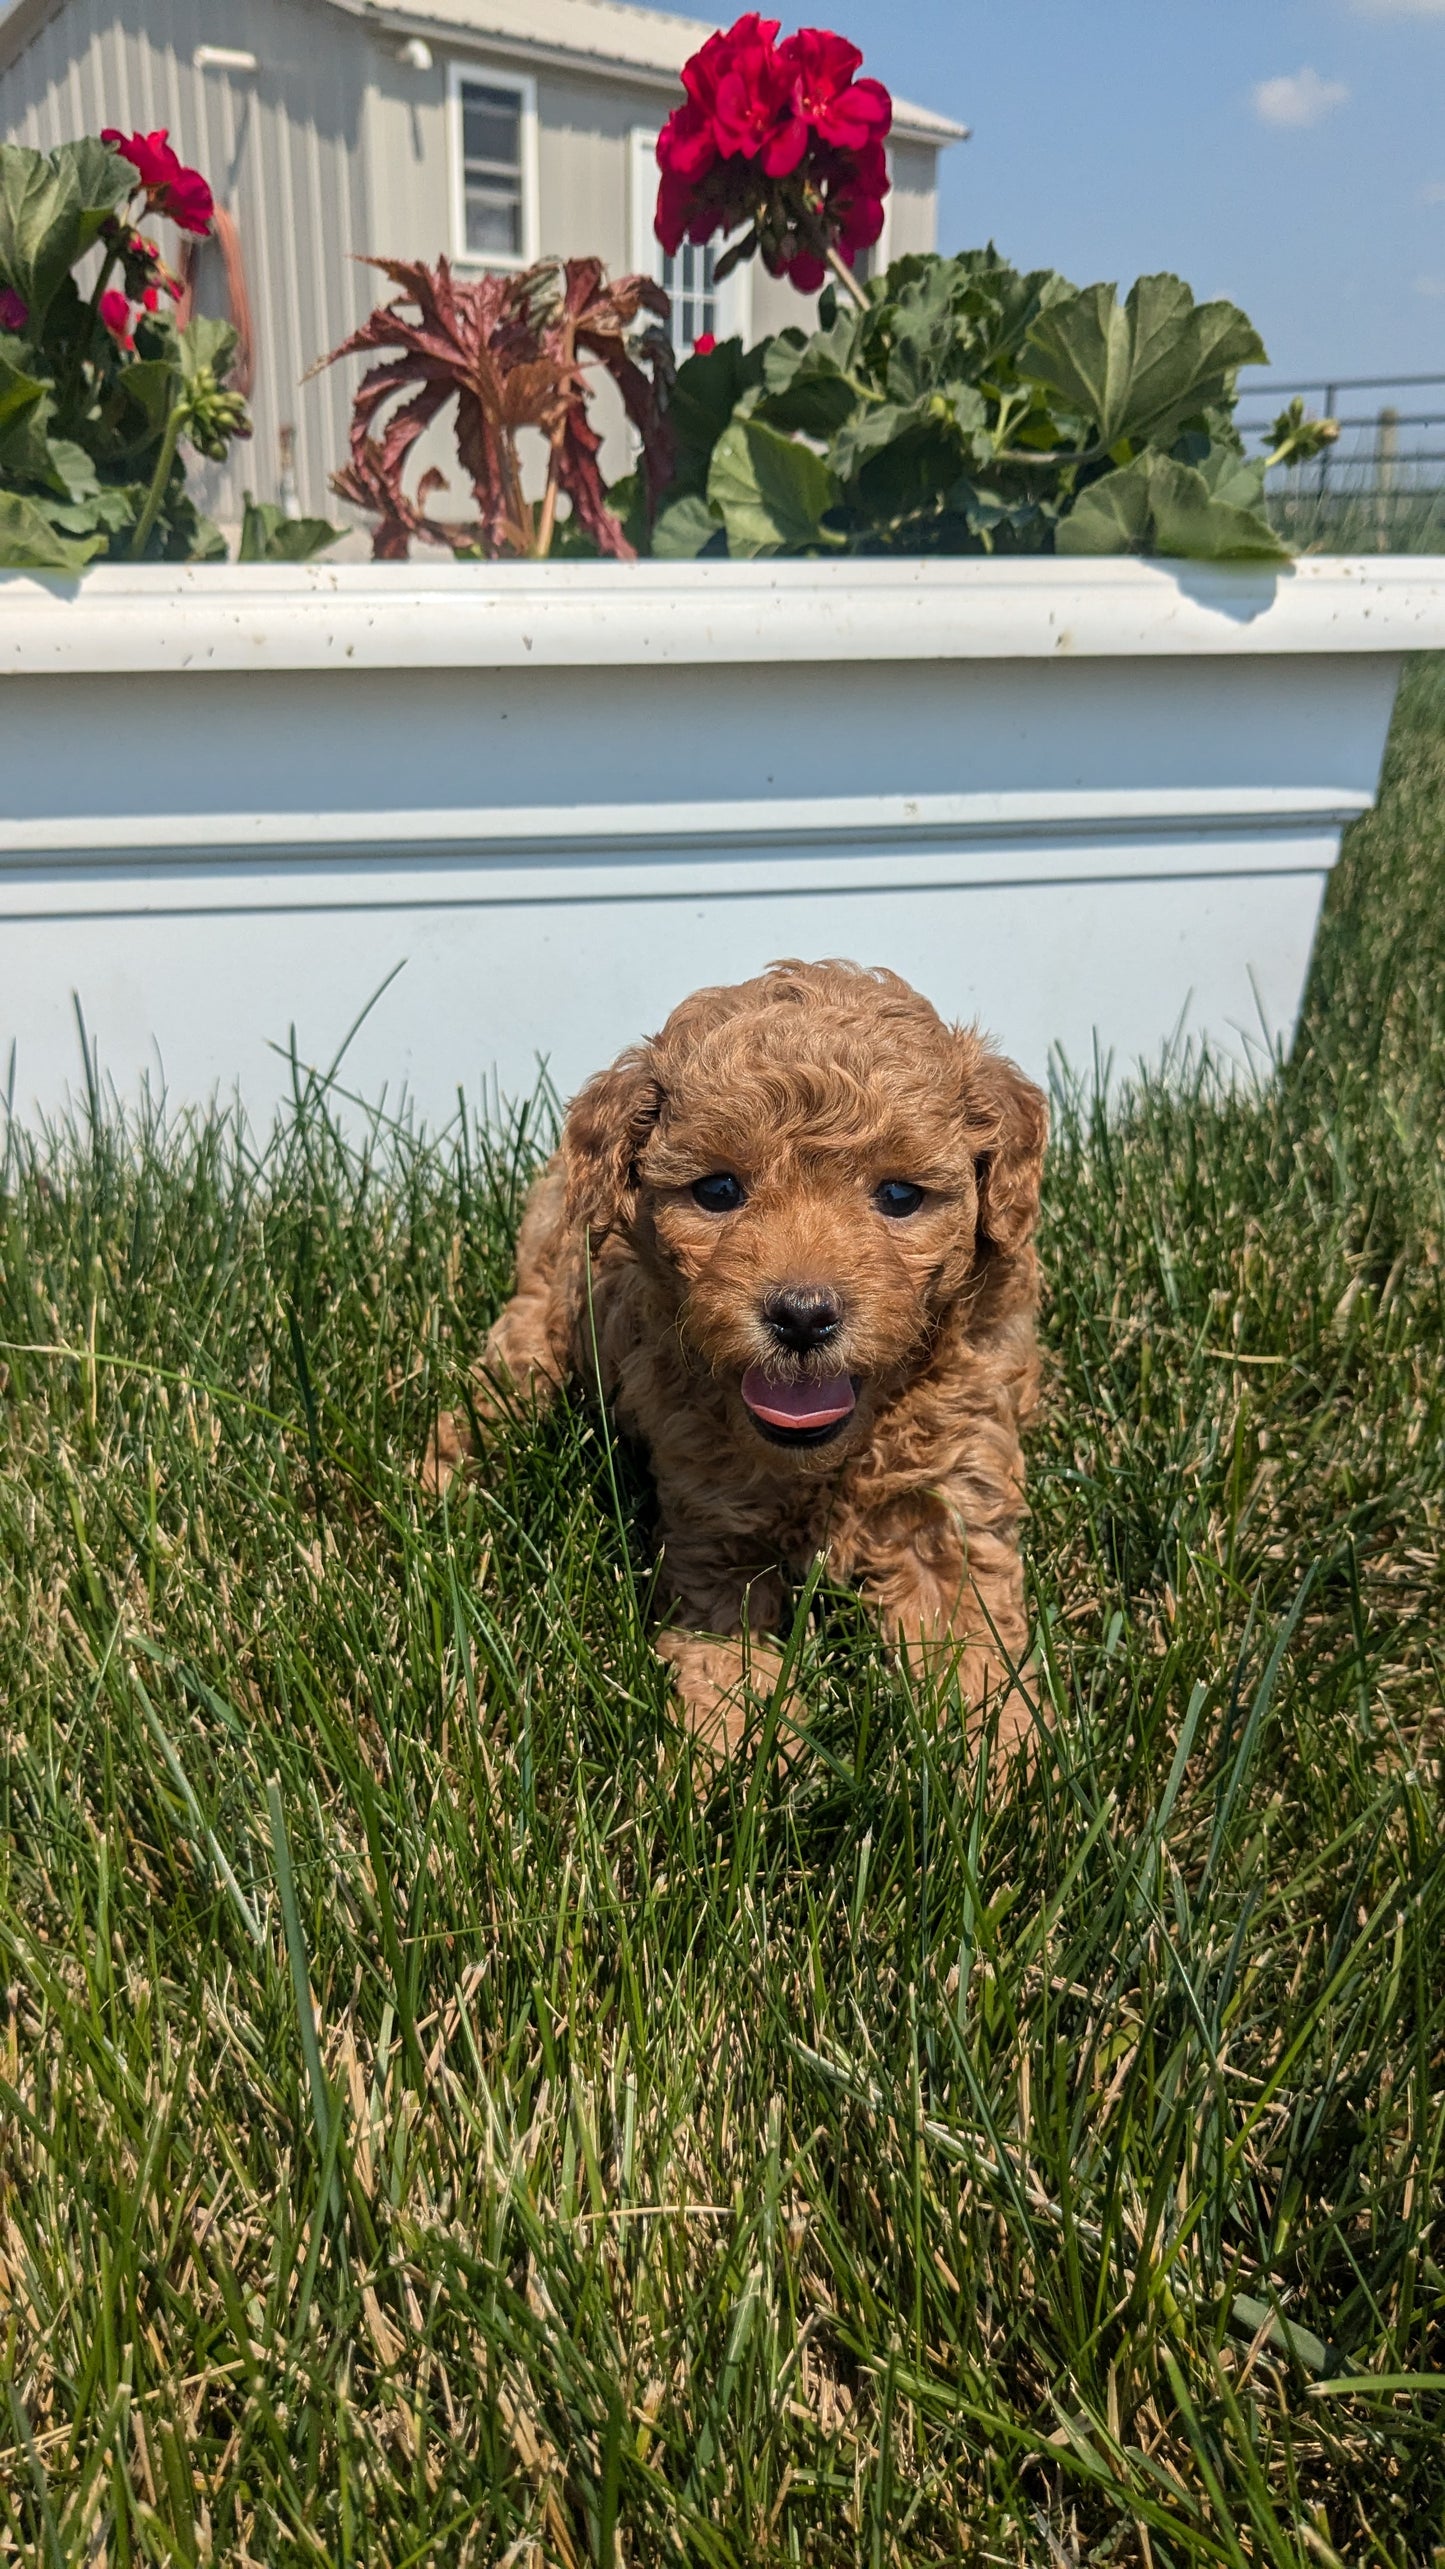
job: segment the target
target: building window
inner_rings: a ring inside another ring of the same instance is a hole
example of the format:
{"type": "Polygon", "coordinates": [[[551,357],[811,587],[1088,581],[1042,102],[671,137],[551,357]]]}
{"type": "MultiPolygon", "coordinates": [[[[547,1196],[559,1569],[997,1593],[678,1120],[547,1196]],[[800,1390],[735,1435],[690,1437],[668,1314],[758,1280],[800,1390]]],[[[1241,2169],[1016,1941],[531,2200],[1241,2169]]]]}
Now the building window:
{"type": "Polygon", "coordinates": [[[713,279],[715,252],[712,244],[700,245],[685,242],[676,256],[662,255],[660,281],[672,302],[671,329],[674,344],[680,354],[689,351],[703,334],[717,336],[718,300],[713,279]]]}
{"type": "Polygon", "coordinates": [[[456,173],[456,238],[459,259],[492,268],[522,267],[537,255],[535,93],[531,82],[520,77],[454,66],[452,76],[453,142],[456,173]]]}
{"type": "Polygon", "coordinates": [[[725,245],[721,242],[698,245],[684,242],[676,255],[665,254],[655,236],[654,215],[658,188],[655,129],[637,127],[632,134],[630,197],[631,265],[659,281],[671,300],[670,333],[679,359],[688,356],[698,338],[709,334],[720,340],[738,334],[747,345],[751,337],[751,262],[745,262],[719,285],[715,279],[715,263],[725,245]]]}
{"type": "Polygon", "coordinates": [[[466,79],[461,84],[462,152],[465,248],[470,255],[522,255],[522,190],[521,105],[517,92],[466,79]]]}

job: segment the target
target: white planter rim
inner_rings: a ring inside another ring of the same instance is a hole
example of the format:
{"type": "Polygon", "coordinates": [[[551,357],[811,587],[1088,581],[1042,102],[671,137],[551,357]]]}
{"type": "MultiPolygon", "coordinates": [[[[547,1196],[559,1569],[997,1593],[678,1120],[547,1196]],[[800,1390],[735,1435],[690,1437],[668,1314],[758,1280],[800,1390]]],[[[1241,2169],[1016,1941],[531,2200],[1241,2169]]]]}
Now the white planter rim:
{"type": "Polygon", "coordinates": [[[1445,557],[1310,557],[1285,565],[1223,566],[1133,559],[937,560],[753,563],[102,566],[78,578],[0,573],[0,671],[14,676],[427,669],[484,669],[1104,659],[1384,653],[1445,649],[1445,557]]]}

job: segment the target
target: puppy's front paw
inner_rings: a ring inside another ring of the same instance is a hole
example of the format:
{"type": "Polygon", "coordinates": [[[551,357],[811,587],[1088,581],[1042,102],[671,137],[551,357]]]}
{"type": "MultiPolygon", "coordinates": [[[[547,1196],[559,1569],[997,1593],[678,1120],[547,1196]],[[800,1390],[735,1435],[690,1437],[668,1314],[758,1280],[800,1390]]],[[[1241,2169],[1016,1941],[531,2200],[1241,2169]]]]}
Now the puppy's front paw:
{"type": "Polygon", "coordinates": [[[440,1412],[428,1441],[420,1472],[422,1488],[433,1496],[442,1496],[460,1466],[473,1452],[473,1441],[465,1411],[440,1412]]]}
{"type": "MultiPolygon", "coordinates": [[[[784,1666],[781,1652],[770,1642],[714,1639],[671,1629],[656,1637],[656,1654],[670,1666],[686,1724],[704,1760],[714,1768],[732,1757],[741,1744],[750,1721],[765,1712],[784,1666]]],[[[779,1760],[790,1760],[799,1743],[791,1733],[803,1718],[803,1706],[791,1688],[782,1706],[784,1734],[778,1749],[779,1760]]]]}
{"type": "Polygon", "coordinates": [[[975,1642],[965,1651],[960,1668],[960,1686],[968,1713],[968,1737],[974,1743],[992,1719],[996,1719],[996,1755],[1006,1763],[1021,1759],[1026,1771],[1032,1769],[1038,1752],[1041,1717],[1033,1669],[1028,1663],[1014,1669],[990,1647],[982,1647],[975,1642]]]}
{"type": "Polygon", "coordinates": [[[981,1641],[976,1633],[957,1634],[937,1626],[902,1626],[895,1631],[900,1660],[911,1677],[932,1687],[946,1687],[956,1678],[965,1711],[967,1739],[971,1747],[995,1723],[995,1754],[1002,1765],[1021,1758],[1029,1769],[1037,1754],[1041,1717],[1031,1664],[1012,1664],[989,1637],[981,1641]]]}

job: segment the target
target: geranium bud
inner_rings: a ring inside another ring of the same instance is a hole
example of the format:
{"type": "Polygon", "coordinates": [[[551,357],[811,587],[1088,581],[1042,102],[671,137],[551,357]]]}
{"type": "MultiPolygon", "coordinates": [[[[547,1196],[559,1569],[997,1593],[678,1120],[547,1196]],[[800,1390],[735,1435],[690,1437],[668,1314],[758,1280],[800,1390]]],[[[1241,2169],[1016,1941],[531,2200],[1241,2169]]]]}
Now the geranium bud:
{"type": "Polygon", "coordinates": [[[97,305],[98,316],[106,330],[120,347],[128,349],[134,345],[130,327],[130,307],[125,294],[118,289],[112,288],[102,294],[97,305]]]}
{"type": "Polygon", "coordinates": [[[0,288],[0,329],[10,332],[18,332],[24,329],[29,319],[29,308],[19,294],[11,287],[0,288]]]}

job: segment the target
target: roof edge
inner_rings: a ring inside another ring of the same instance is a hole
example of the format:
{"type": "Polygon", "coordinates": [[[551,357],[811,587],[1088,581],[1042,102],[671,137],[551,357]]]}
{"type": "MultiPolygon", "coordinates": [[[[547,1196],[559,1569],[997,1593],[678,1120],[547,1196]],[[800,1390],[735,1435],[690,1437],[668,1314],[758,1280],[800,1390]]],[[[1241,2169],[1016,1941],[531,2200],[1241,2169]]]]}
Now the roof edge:
{"type": "MultiPolygon", "coordinates": [[[[379,30],[401,34],[416,32],[452,49],[473,49],[514,59],[546,63],[563,69],[583,66],[599,75],[670,94],[680,90],[679,74],[598,51],[587,51],[480,28],[471,29],[432,15],[421,0],[326,0],[326,4],[379,30]]],[[[899,139],[928,144],[940,149],[969,137],[970,127],[935,111],[895,97],[891,133],[899,139]]]]}
{"type": "MultiPolygon", "coordinates": [[[[432,17],[422,0],[378,7],[375,0],[322,0],[322,4],[382,33],[422,32],[449,49],[476,49],[515,60],[568,70],[583,66],[597,75],[670,95],[678,89],[677,74],[607,55],[459,27],[452,21],[432,17]]],[[[9,68],[43,27],[64,11],[66,0],[16,0],[0,26],[0,74],[9,68]]],[[[935,111],[895,98],[892,132],[897,139],[940,149],[967,138],[970,128],[935,111]]]]}
{"type": "Polygon", "coordinates": [[[66,0],[14,0],[14,4],[0,26],[0,73],[9,68],[48,19],[59,14],[66,0]]]}

